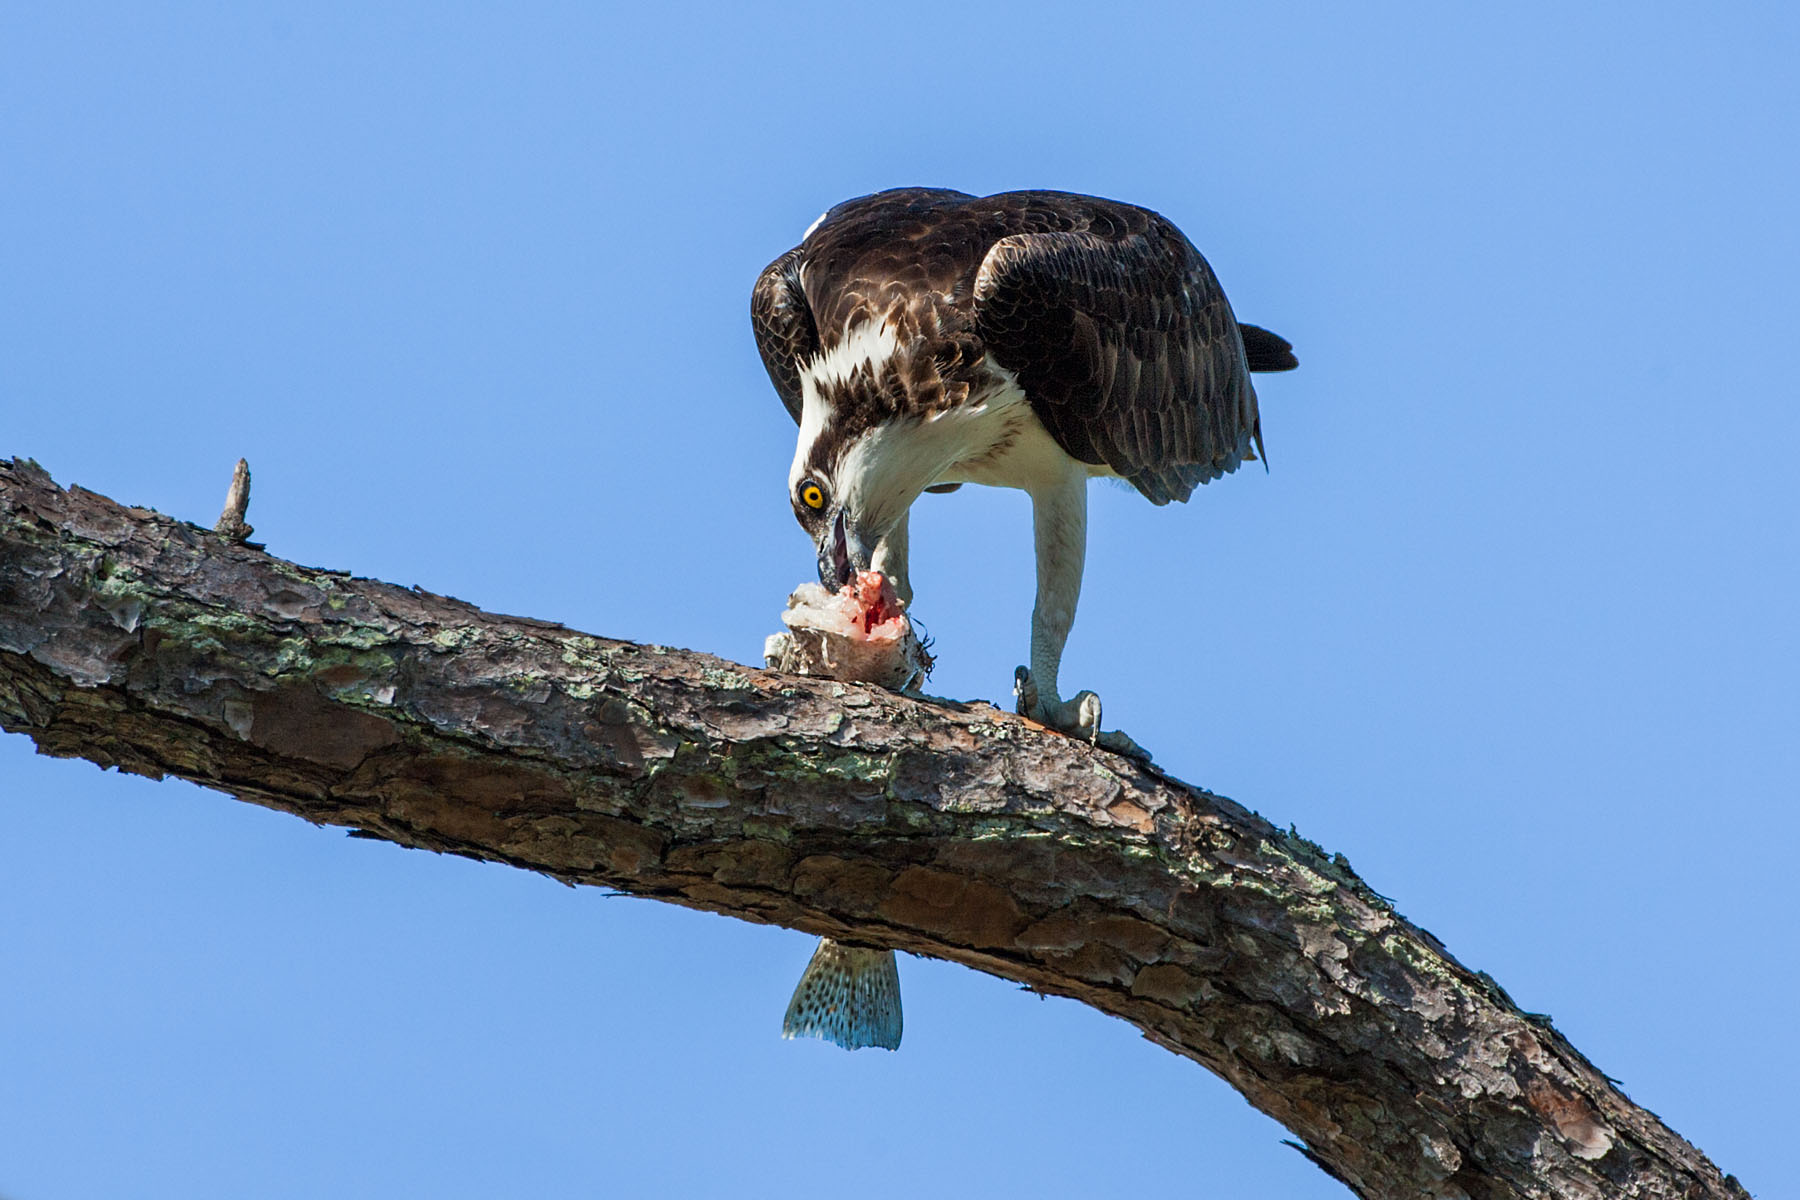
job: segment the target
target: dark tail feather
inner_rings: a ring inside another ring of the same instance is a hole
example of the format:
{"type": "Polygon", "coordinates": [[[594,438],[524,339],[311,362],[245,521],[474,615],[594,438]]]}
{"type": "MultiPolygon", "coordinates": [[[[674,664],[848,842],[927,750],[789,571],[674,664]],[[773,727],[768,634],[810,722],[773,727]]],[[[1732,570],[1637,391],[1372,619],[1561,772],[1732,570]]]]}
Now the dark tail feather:
{"type": "Polygon", "coordinates": [[[1248,370],[1252,372],[1274,372],[1294,369],[1298,364],[1290,343],[1278,335],[1257,326],[1240,323],[1239,327],[1245,348],[1248,370]]]}

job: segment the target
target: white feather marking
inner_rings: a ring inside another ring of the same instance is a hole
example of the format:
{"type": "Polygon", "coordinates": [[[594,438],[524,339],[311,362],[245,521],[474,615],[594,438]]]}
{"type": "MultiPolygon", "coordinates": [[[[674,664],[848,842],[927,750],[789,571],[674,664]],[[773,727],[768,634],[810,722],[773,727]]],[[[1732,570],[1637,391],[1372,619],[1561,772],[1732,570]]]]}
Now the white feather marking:
{"type": "Polygon", "coordinates": [[[802,375],[810,377],[817,383],[842,384],[865,365],[877,374],[899,350],[898,336],[893,327],[884,322],[865,321],[847,328],[834,344],[824,350],[801,369],[802,375]]]}
{"type": "Polygon", "coordinates": [[[806,474],[809,452],[832,422],[833,413],[822,393],[825,384],[841,386],[859,371],[866,368],[877,375],[899,350],[898,335],[887,323],[863,322],[846,329],[838,341],[808,362],[801,364],[802,410],[800,430],[789,480],[790,489],[806,474]]]}
{"type": "Polygon", "coordinates": [[[807,460],[810,449],[825,432],[832,415],[818,388],[810,376],[802,374],[802,414],[795,455],[790,470],[789,487],[791,491],[797,486],[807,470],[807,460]]]}
{"type": "Polygon", "coordinates": [[[803,242],[814,233],[825,220],[828,214],[828,209],[827,212],[822,212],[806,229],[802,236],[801,241],[803,242]]]}
{"type": "Polygon", "coordinates": [[[929,423],[935,423],[947,417],[958,419],[971,419],[983,416],[987,411],[988,405],[985,401],[969,404],[949,409],[940,409],[930,414],[926,419],[929,423]]]}

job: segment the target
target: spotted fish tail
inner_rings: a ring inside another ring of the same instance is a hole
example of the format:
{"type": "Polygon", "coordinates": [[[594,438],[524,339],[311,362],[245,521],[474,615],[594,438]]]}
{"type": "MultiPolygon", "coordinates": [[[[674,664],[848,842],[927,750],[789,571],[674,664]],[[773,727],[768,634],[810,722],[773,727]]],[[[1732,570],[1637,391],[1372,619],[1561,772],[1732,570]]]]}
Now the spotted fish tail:
{"type": "Polygon", "coordinates": [[[795,990],[783,1022],[783,1037],[821,1037],[849,1050],[873,1046],[897,1050],[902,1037],[902,1013],[897,965],[894,952],[845,945],[823,937],[795,990]]]}

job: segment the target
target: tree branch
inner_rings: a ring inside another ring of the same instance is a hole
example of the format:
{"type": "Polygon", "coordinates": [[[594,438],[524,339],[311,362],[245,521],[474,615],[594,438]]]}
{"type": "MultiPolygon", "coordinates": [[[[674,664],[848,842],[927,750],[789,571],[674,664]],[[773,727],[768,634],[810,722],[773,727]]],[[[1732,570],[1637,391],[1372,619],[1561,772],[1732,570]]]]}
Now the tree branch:
{"type": "Polygon", "coordinates": [[[1212,1070],[1302,1139],[1308,1156],[1363,1197],[1747,1197],[1748,1193],[1650,1113],[1633,1105],[1545,1021],[1522,1014],[1492,979],[1468,969],[1359,880],[1342,860],[1231,802],[984,705],[923,702],[876,689],[771,673],[690,652],[592,637],[551,623],[489,614],[454,599],[292,564],[197,527],[55,483],[32,462],[0,460],[0,727],[32,736],[41,750],[159,778],[169,774],[316,822],[849,941],[943,958],[1090,1004],[1212,1070]]]}

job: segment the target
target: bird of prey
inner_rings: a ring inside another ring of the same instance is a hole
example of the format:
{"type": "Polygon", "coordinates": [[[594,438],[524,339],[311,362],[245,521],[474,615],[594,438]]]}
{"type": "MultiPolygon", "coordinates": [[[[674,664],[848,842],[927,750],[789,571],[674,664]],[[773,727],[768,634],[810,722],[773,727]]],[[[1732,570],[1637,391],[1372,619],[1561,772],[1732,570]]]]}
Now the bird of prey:
{"type": "MultiPolygon", "coordinates": [[[[821,584],[841,588],[858,570],[880,570],[909,604],[908,511],[920,494],[973,483],[1023,489],[1033,501],[1037,585],[1027,666],[1015,673],[1017,708],[1030,719],[1080,737],[1100,739],[1101,704],[1091,691],[1062,698],[1058,671],[1081,586],[1086,540],[1086,483],[1093,476],[1117,476],[1157,505],[1187,500],[1196,486],[1228,474],[1263,451],[1258,406],[1248,373],[1296,367],[1288,341],[1237,320],[1208,263],[1172,222],[1142,207],[1071,193],[1029,190],[979,197],[952,190],[905,188],[849,200],[829,210],[758,278],[751,297],[754,333],[767,373],[800,431],[788,481],[793,512],[814,542],[821,584]]],[[[861,980],[885,994],[892,960],[873,950],[858,959],[820,948],[788,1014],[843,1044],[886,1044],[817,1019],[820,1000],[861,980]],[[813,978],[816,969],[834,972],[831,989],[813,978]]],[[[864,1014],[853,1023],[899,1041],[897,986],[890,1028],[864,1014]]]]}
{"type": "Polygon", "coordinates": [[[1209,265],[1173,223],[1142,207],[1074,194],[1031,190],[979,198],[947,189],[890,190],[837,205],[760,275],[752,294],[753,326],[764,365],[800,431],[788,485],[796,517],[815,542],[821,583],[840,588],[856,570],[880,569],[909,603],[907,512],[920,493],[974,483],[1023,489],[1033,500],[1037,574],[1028,668],[1018,674],[1024,716],[1088,738],[1098,731],[1099,706],[1087,691],[1064,701],[1057,673],[1080,591],[1086,540],[1086,482],[1093,475],[1123,478],[1156,505],[1187,500],[1196,486],[1231,472],[1262,450],[1258,407],[1248,373],[1295,367],[1289,343],[1264,329],[1238,323],[1209,265]]]}

